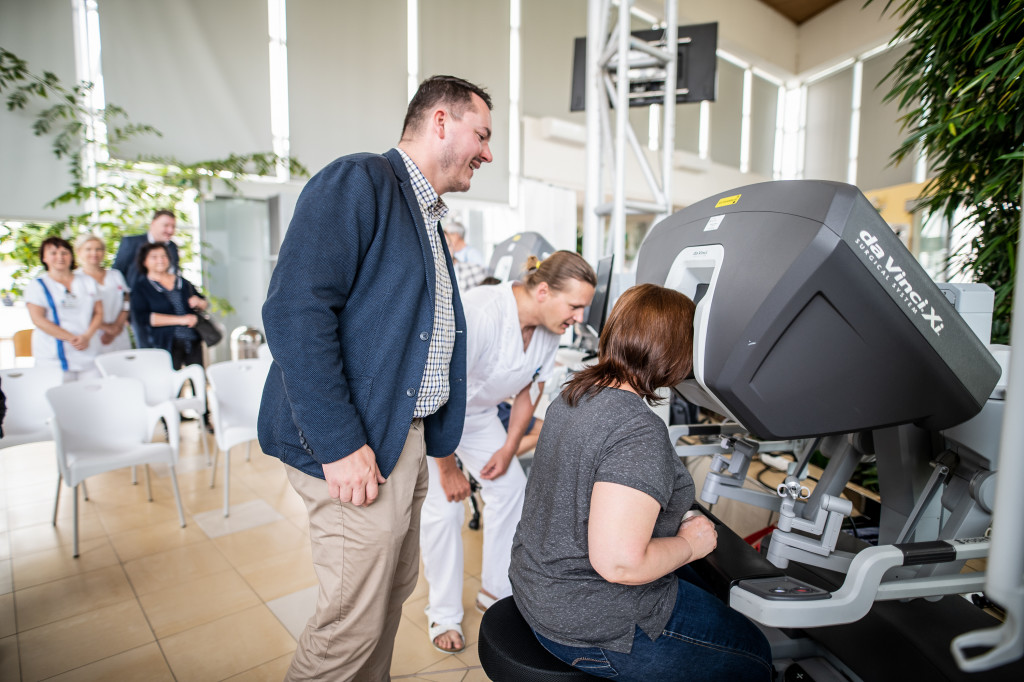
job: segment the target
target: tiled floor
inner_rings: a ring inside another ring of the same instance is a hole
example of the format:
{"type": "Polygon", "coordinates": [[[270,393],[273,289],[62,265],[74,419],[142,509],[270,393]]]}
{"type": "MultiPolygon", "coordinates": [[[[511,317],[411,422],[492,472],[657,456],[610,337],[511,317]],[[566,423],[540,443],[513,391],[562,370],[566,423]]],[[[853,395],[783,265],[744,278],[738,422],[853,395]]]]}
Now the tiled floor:
{"type": "MultiPolygon", "coordinates": [[[[167,470],[152,469],[153,502],[148,502],[141,471],[139,485],[132,485],[128,470],[88,478],[89,502],[80,502],[80,558],[72,559],[72,507],[70,489],[63,488],[57,526],[51,524],[56,476],[53,443],[31,444],[0,450],[0,680],[181,680],[281,680],[290,661],[297,635],[314,608],[317,581],[312,569],[305,509],[288,483],[280,461],[261,454],[254,442],[251,461],[245,462],[245,447],[234,448],[231,471],[232,515],[226,521],[222,515],[223,483],[221,471],[212,490],[205,456],[198,454],[198,428],[194,421],[182,425],[182,449],[178,477],[188,526],[180,528],[167,470]]],[[[486,680],[477,658],[476,643],[480,617],[471,604],[479,586],[481,533],[465,530],[467,560],[465,589],[467,649],[456,655],[439,653],[428,642],[425,617],[426,585],[422,578],[406,605],[395,645],[392,678],[440,682],[486,680]]]]}

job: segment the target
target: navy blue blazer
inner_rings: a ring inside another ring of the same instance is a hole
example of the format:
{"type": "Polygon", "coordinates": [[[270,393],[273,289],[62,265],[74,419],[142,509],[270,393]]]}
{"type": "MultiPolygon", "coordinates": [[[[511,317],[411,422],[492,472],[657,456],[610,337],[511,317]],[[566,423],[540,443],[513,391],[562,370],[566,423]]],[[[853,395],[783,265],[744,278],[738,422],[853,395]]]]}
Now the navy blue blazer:
{"type": "MultiPolygon", "coordinates": [[[[120,271],[129,287],[134,288],[136,281],[142,276],[136,264],[136,259],[139,249],[148,242],[148,233],[142,234],[123,237],[120,244],[112,267],[120,271]]],[[[173,242],[166,242],[171,269],[175,274],[179,274],[179,255],[177,245],[173,242]]]]}
{"type": "MultiPolygon", "coordinates": [[[[322,464],[337,461],[367,444],[374,450],[380,472],[387,478],[397,462],[407,437],[426,361],[433,325],[435,269],[425,224],[401,155],[394,148],[383,155],[358,153],[337,159],[311,178],[301,193],[279,254],[263,310],[264,331],[274,358],[265,385],[258,421],[258,438],[263,451],[312,476],[324,478],[322,464]]],[[[466,399],[466,358],[465,317],[456,287],[452,297],[457,333],[450,368],[450,395],[446,404],[424,420],[427,455],[440,457],[454,453],[462,434],[466,399]]],[[[450,278],[456,282],[450,253],[441,237],[450,278]]],[[[429,226],[443,237],[439,224],[429,226]]]]}

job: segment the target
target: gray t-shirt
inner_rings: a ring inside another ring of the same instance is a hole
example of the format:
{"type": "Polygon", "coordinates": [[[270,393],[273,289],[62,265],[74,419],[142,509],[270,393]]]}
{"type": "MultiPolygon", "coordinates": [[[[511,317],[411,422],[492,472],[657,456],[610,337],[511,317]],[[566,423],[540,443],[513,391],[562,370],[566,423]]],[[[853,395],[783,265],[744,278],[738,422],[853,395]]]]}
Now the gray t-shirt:
{"type": "Polygon", "coordinates": [[[644,585],[633,586],[610,583],[601,577],[589,563],[588,524],[593,486],[598,481],[618,483],[648,494],[661,505],[653,537],[673,536],[694,498],[694,483],[671,445],[666,426],[636,394],[618,389],[605,389],[571,408],[560,398],[548,408],[527,485],[524,508],[513,544],[510,574],[515,600],[527,622],[545,637],[570,646],[596,646],[623,653],[629,653],[637,624],[653,640],[660,635],[671,614],[677,594],[677,579],[671,574],[644,585]]]}

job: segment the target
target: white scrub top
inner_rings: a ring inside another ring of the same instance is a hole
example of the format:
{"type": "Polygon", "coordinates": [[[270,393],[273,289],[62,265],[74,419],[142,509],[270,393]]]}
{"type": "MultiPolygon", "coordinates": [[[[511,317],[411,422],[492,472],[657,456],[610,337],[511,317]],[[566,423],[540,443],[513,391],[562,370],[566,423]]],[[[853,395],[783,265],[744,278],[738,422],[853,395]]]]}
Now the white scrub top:
{"type": "MultiPolygon", "coordinates": [[[[89,328],[98,294],[96,283],[92,278],[80,273],[74,273],[70,292],[45,273],[41,278],[53,299],[58,313],[60,327],[75,335],[83,333],[89,328]]],[[[49,366],[60,363],[57,348],[58,340],[37,328],[32,334],[32,352],[37,364],[49,366]]],[[[94,369],[95,343],[83,351],[76,350],[69,342],[62,342],[69,371],[78,372],[94,369]]],[[[47,320],[54,322],[54,316],[40,280],[32,280],[26,288],[24,298],[25,302],[43,307],[47,320]]]]}
{"type": "Polygon", "coordinates": [[[539,326],[535,329],[528,348],[524,351],[517,307],[512,289],[513,281],[497,285],[476,287],[463,294],[462,300],[467,322],[467,417],[488,414],[497,414],[497,404],[513,397],[533,381],[544,382],[550,378],[561,336],[539,326]]]}
{"type": "MultiPolygon", "coordinates": [[[[103,284],[93,281],[96,285],[99,299],[102,303],[103,311],[103,324],[112,324],[125,308],[125,296],[130,290],[121,272],[112,268],[107,270],[103,284]]],[[[102,332],[95,334],[91,343],[96,347],[96,352],[100,354],[131,349],[131,344],[126,325],[119,335],[109,344],[105,345],[101,342],[102,332]]]]}

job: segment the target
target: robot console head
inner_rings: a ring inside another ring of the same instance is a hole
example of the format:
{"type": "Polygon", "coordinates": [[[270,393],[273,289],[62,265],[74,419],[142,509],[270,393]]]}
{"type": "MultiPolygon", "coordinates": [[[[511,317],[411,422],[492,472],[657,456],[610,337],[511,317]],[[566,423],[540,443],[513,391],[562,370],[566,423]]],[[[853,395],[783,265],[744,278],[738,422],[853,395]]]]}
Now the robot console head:
{"type": "Polygon", "coordinates": [[[932,431],[964,422],[981,409],[1000,376],[1000,366],[863,194],[852,185],[822,181],[778,181],[747,186],[711,197],[682,210],[653,227],[641,247],[637,263],[637,283],[650,282],[681,290],[697,302],[694,341],[694,377],[678,388],[691,401],[736,419],[761,438],[794,438],[858,431],[911,422],[932,431]]]}

